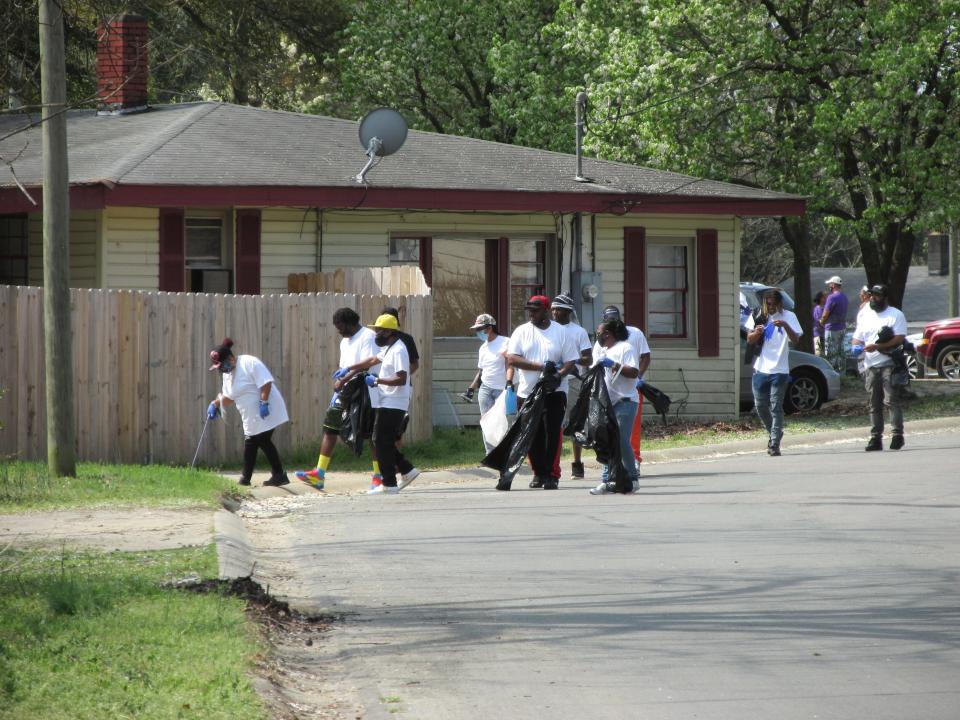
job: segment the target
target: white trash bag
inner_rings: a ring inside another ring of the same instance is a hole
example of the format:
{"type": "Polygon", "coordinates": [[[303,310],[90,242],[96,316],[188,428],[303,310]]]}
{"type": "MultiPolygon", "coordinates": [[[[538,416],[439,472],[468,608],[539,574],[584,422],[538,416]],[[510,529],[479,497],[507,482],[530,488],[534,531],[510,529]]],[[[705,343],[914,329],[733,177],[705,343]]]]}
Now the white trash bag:
{"type": "Polygon", "coordinates": [[[494,447],[499,444],[507,432],[511,424],[506,413],[506,407],[505,405],[506,395],[505,391],[499,395],[490,409],[481,416],[480,421],[480,425],[484,440],[489,446],[494,447]]]}

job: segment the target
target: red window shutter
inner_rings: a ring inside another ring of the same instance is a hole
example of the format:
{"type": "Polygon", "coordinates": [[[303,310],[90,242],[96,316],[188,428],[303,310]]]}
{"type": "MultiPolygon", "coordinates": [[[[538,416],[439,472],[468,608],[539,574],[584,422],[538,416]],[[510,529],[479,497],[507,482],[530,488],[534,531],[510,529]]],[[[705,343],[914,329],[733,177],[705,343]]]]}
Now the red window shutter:
{"type": "Polygon", "coordinates": [[[645,227],[625,227],[624,232],[624,297],[623,318],[626,323],[638,327],[646,334],[646,252],[645,227]]]}
{"type": "Polygon", "coordinates": [[[428,286],[432,287],[432,237],[421,237],[419,240],[419,266],[428,286]]]}
{"type": "Polygon", "coordinates": [[[185,283],[185,231],[184,210],[180,208],[161,208],[159,212],[159,275],[158,288],[162,291],[183,292],[185,283]]]}
{"type": "Polygon", "coordinates": [[[718,232],[714,229],[697,230],[698,330],[698,351],[700,357],[714,357],[720,355],[720,311],[718,241],[718,232]]]}
{"type": "Polygon", "coordinates": [[[240,294],[260,294],[261,266],[261,209],[243,209],[237,211],[236,216],[237,221],[236,258],[236,272],[235,293],[240,294]]]}

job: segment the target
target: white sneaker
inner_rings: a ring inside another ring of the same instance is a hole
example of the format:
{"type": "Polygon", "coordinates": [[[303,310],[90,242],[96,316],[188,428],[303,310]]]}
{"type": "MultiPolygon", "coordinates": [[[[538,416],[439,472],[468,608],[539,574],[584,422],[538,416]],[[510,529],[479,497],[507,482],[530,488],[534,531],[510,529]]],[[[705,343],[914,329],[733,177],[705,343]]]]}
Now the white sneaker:
{"type": "Polygon", "coordinates": [[[613,488],[613,483],[603,483],[602,481],[599,485],[594,488],[590,489],[589,493],[592,495],[596,495],[611,494],[615,492],[613,488]]]}
{"type": "Polygon", "coordinates": [[[411,484],[421,473],[421,471],[415,467],[405,474],[402,474],[400,484],[399,482],[398,488],[402,490],[411,484]]]}
{"type": "Polygon", "coordinates": [[[401,488],[395,486],[391,487],[386,486],[381,484],[371,488],[366,492],[370,495],[397,494],[401,488]]]}
{"type": "Polygon", "coordinates": [[[639,480],[633,480],[632,483],[632,490],[630,490],[634,493],[639,492],[640,486],[639,480]]]}

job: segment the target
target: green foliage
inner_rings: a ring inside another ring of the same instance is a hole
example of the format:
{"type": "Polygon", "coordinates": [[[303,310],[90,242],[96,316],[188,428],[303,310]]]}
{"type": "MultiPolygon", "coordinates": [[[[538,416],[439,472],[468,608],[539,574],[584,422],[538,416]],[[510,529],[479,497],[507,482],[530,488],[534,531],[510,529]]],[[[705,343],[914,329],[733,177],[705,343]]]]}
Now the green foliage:
{"type": "Polygon", "coordinates": [[[0,718],[46,720],[122,717],[153,718],[193,717],[214,718],[261,718],[265,716],[247,677],[260,644],[247,627],[242,600],[216,594],[205,595],[164,588],[161,583],[189,575],[216,576],[217,562],[213,547],[146,553],[56,553],[3,551],[0,555],[0,718]]]}
{"type": "Polygon", "coordinates": [[[171,506],[200,505],[216,506],[220,494],[237,492],[237,486],[231,481],[215,473],[160,466],[105,465],[80,462],[76,478],[51,476],[45,463],[6,461],[0,463],[0,512],[16,512],[28,510],[103,505],[171,506]]]}

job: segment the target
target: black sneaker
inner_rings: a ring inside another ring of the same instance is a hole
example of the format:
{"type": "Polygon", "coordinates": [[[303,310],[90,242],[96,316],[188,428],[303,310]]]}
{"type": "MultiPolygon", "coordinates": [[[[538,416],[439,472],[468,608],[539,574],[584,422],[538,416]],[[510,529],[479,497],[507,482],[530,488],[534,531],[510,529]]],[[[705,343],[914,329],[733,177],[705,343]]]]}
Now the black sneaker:
{"type": "Polygon", "coordinates": [[[894,435],[892,438],[889,446],[891,450],[898,450],[902,448],[905,444],[903,435],[894,435]]]}
{"type": "Polygon", "coordinates": [[[883,451],[882,441],[880,437],[873,436],[870,440],[864,450],[868,452],[875,451],[883,451]]]}
{"type": "Polygon", "coordinates": [[[496,490],[501,491],[510,491],[512,482],[504,480],[503,477],[499,478],[496,486],[496,490]]]}
{"type": "Polygon", "coordinates": [[[239,481],[239,485],[244,486],[250,486],[251,482],[250,478],[247,478],[241,477],[239,481]]]}
{"type": "Polygon", "coordinates": [[[773,456],[781,456],[781,453],[779,445],[771,445],[768,449],[768,455],[773,456]]]}
{"type": "Polygon", "coordinates": [[[559,481],[555,479],[550,478],[543,481],[542,488],[546,490],[554,490],[558,489],[559,485],[559,481]]]}
{"type": "Polygon", "coordinates": [[[286,474],[280,476],[273,476],[263,483],[263,486],[281,486],[289,484],[289,480],[286,474]]]}
{"type": "Polygon", "coordinates": [[[585,471],[584,466],[582,462],[573,462],[571,466],[571,474],[572,478],[579,479],[583,479],[585,476],[585,471]]]}
{"type": "Polygon", "coordinates": [[[536,476],[529,482],[529,487],[532,489],[540,489],[544,487],[544,480],[541,476],[536,476]]]}

